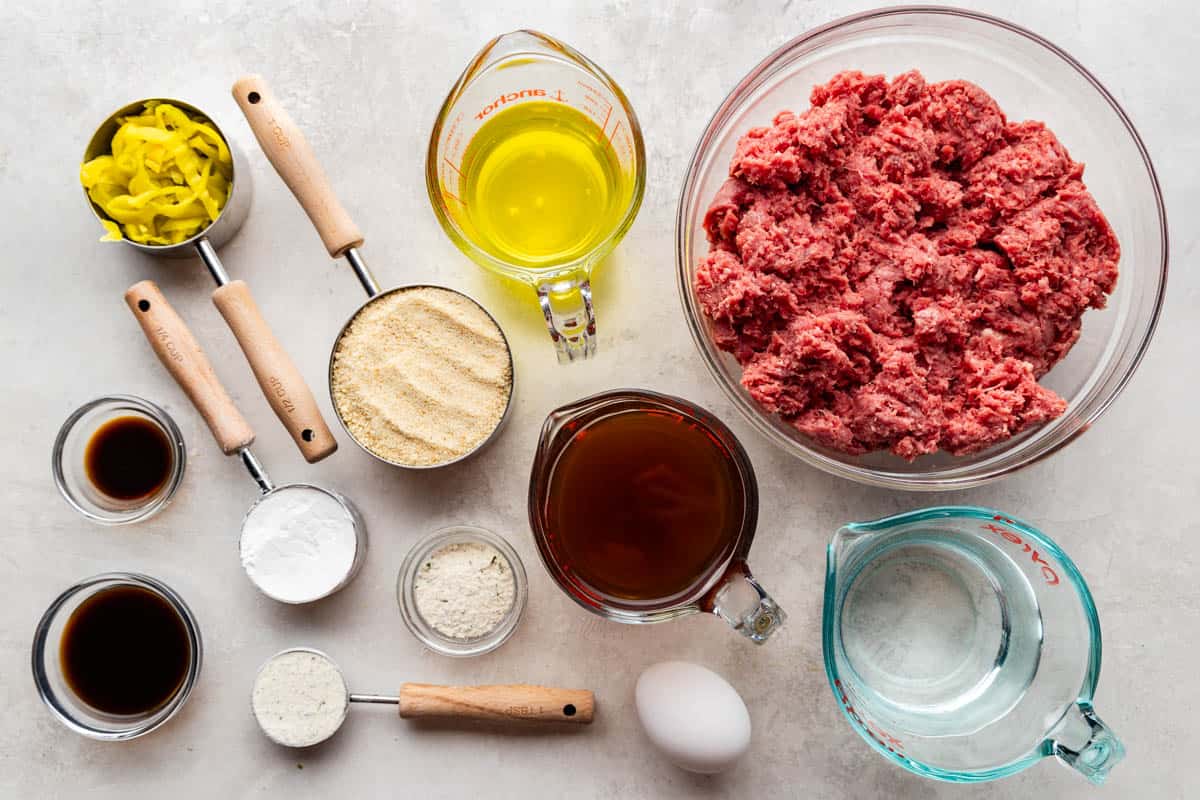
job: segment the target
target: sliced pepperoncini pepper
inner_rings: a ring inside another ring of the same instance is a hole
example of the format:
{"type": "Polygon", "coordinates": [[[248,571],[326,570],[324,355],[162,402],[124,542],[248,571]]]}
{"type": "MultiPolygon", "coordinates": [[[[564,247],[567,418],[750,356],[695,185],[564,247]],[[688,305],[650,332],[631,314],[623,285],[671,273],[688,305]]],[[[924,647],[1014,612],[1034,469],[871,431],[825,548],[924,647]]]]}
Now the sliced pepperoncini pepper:
{"type": "Polygon", "coordinates": [[[228,199],[232,177],[232,158],[227,144],[208,121],[193,118],[172,104],[148,101],[142,114],[118,118],[119,126],[111,141],[111,154],[99,156],[81,165],[80,180],[90,199],[110,218],[101,221],[107,233],[100,241],[117,241],[124,238],[143,244],[160,245],[176,244],[196,235],[216,219],[228,199]]]}

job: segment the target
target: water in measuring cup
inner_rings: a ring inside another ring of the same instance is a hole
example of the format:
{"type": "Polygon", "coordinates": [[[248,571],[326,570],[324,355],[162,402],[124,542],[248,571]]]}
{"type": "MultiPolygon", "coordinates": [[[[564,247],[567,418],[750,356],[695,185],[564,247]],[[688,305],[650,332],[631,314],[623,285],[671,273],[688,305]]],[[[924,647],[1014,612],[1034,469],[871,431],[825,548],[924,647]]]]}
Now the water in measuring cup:
{"type": "Polygon", "coordinates": [[[494,115],[475,133],[465,150],[461,166],[462,207],[458,211],[459,223],[481,249],[507,264],[534,270],[566,264],[587,255],[616,228],[627,208],[633,188],[633,177],[624,172],[606,135],[590,117],[566,103],[549,100],[519,103],[494,115]]]}
{"type": "Polygon", "coordinates": [[[943,532],[915,530],[881,542],[878,552],[864,553],[858,563],[863,565],[846,590],[840,613],[842,645],[847,658],[881,723],[921,736],[960,735],[982,729],[1014,708],[1032,682],[1040,660],[1043,636],[1040,613],[1033,588],[1017,563],[992,542],[970,532],[951,538],[943,532]]]}

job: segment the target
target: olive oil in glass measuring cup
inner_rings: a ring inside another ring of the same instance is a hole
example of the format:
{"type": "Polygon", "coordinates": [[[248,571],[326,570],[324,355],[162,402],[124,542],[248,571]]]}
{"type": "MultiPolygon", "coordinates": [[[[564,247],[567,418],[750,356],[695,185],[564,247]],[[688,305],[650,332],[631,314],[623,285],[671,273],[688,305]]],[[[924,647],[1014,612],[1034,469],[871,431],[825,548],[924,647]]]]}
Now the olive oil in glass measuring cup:
{"type": "Polygon", "coordinates": [[[631,225],[641,201],[645,180],[644,147],[638,122],[621,89],[595,64],[560,42],[534,31],[518,31],[493,39],[473,60],[446,99],[431,134],[426,170],[430,198],[441,225],[459,248],[487,270],[534,288],[562,364],[595,354],[595,319],[589,278],[595,265],[613,249],[631,225]]]}

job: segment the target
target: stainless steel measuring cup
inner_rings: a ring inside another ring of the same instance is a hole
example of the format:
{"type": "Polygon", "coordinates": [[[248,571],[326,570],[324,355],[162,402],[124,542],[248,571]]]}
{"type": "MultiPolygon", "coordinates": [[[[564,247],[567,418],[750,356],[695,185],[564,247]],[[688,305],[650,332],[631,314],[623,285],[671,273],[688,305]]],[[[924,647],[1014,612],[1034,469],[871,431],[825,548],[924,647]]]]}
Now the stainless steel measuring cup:
{"type": "Polygon", "coordinates": [[[368,295],[368,300],[347,319],[334,342],[329,360],[331,400],[341,425],[360,448],[384,463],[407,469],[428,469],[448,466],[471,457],[495,439],[507,420],[511,409],[515,380],[510,349],[499,323],[478,301],[460,291],[430,284],[410,284],[382,292],[359,249],[364,243],[363,234],[340,203],[305,136],[276,98],[261,75],[241,77],[233,86],[233,95],[271,163],[304,209],[332,258],[345,257],[368,295]],[[332,378],[338,343],[358,314],[375,302],[391,294],[421,287],[426,287],[454,293],[472,302],[490,318],[500,332],[508,352],[509,374],[513,376],[503,414],[489,435],[468,452],[452,459],[429,465],[409,464],[385,458],[360,441],[346,423],[332,390],[332,378]]]}
{"type": "Polygon", "coordinates": [[[1063,551],[1036,529],[1000,512],[977,507],[936,507],[841,528],[829,545],[824,607],[823,641],[825,666],[833,692],[851,725],[877,752],[914,773],[950,782],[979,782],[1013,774],[1052,754],[1098,785],[1124,754],[1124,746],[1094,713],[1092,702],[1100,670],[1101,640],[1097,611],[1082,575],[1063,551]]]}
{"type": "Polygon", "coordinates": [[[642,202],[646,178],[646,155],[640,126],[631,104],[620,87],[600,66],[564,43],[534,30],[517,30],[493,39],[473,58],[446,97],[431,133],[426,160],[426,184],[431,204],[442,228],[460,250],[484,269],[534,289],[560,363],[564,364],[592,357],[596,351],[596,319],[592,301],[591,276],[596,266],[614,249],[632,225],[642,202]],[[503,257],[482,245],[466,220],[470,216],[462,187],[473,166],[463,161],[474,135],[497,113],[525,104],[562,104],[581,112],[597,126],[615,157],[628,192],[612,225],[584,253],[534,264],[503,257]]]}
{"type": "Polygon", "coordinates": [[[458,720],[504,724],[554,723],[591,724],[594,714],[594,697],[592,691],[527,685],[447,686],[403,682],[397,695],[356,694],[350,692],[340,668],[327,654],[314,648],[296,647],[281,651],[264,663],[257,674],[251,697],[252,713],[266,736],[278,744],[291,747],[307,747],[317,745],[333,736],[340,727],[352,703],[397,705],[400,718],[458,720]],[[280,687],[267,686],[274,665],[284,666],[294,684],[286,697],[280,697],[280,687]],[[335,696],[341,699],[341,704],[330,706],[327,702],[335,696]],[[298,725],[279,724],[295,721],[298,725]]]}
{"type": "MultiPolygon", "coordinates": [[[[367,537],[365,524],[354,506],[342,495],[314,485],[299,483],[276,486],[249,448],[256,436],[222,386],[205,354],[186,325],[152,281],[142,281],[129,288],[125,294],[125,300],[159,359],[204,419],[225,455],[238,455],[262,493],[243,518],[242,533],[254,514],[266,501],[285,492],[303,492],[313,501],[316,495],[332,498],[345,514],[347,524],[352,526],[355,540],[353,558],[328,579],[322,577],[307,581],[303,596],[285,596],[257,579],[253,570],[246,569],[248,576],[258,589],[272,599],[291,604],[309,603],[327,597],[347,585],[357,573],[366,555],[367,537]]],[[[246,567],[245,535],[238,538],[244,567],[246,567]]]]}
{"type": "MultiPolygon", "coordinates": [[[[226,204],[212,223],[187,240],[171,245],[142,244],[123,237],[123,243],[141,252],[158,257],[181,259],[198,255],[218,285],[211,297],[239,343],[268,402],[308,462],[316,462],[333,453],[337,445],[303,377],[266,322],[245,282],[230,279],[216,251],[233,237],[245,221],[251,203],[252,189],[251,171],[240,148],[205,112],[185,102],[166,98],[153,98],[128,104],[110,115],[92,136],[84,155],[85,163],[98,156],[110,153],[112,138],[124,117],[142,112],[147,102],[170,103],[193,117],[204,119],[215,128],[228,147],[233,161],[233,175],[226,204]]],[[[99,220],[108,220],[107,214],[88,198],[89,205],[99,220]]]]}

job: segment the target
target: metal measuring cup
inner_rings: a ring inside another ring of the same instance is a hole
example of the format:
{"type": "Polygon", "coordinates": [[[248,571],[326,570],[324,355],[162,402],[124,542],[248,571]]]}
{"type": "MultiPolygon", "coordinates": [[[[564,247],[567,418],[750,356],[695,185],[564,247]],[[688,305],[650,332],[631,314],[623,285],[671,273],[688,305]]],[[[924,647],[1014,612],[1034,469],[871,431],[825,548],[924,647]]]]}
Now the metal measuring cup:
{"type": "MultiPolygon", "coordinates": [[[[186,112],[190,117],[203,119],[215,128],[228,147],[233,161],[233,175],[226,204],[212,223],[187,240],[171,245],[149,245],[122,238],[123,243],[141,252],[158,257],[177,259],[198,255],[218,285],[211,297],[239,343],[268,402],[308,462],[316,462],[333,453],[337,445],[305,380],[264,319],[246,283],[230,279],[216,252],[235,235],[247,217],[252,195],[251,173],[241,148],[205,112],[185,102],[166,98],[152,98],[131,103],[112,113],[92,136],[84,155],[84,162],[111,152],[111,142],[122,118],[142,112],[147,102],[169,103],[186,112]]],[[[102,209],[88,198],[89,206],[100,221],[109,219],[102,209]]]]}
{"type": "MultiPolygon", "coordinates": [[[[243,535],[248,522],[267,499],[285,491],[324,495],[335,500],[347,516],[355,534],[355,553],[351,563],[336,578],[314,590],[310,597],[283,597],[273,593],[257,581],[253,572],[246,568],[247,575],[258,589],[272,599],[291,604],[309,603],[326,597],[346,586],[357,573],[365,557],[367,546],[366,526],[355,507],[342,495],[310,484],[275,485],[250,449],[256,435],[222,386],[205,354],[185,323],[170,305],[154,282],[147,280],[133,285],[125,292],[125,300],[159,359],[186,394],[204,419],[224,454],[238,456],[260,489],[261,495],[246,513],[242,523],[243,535]]],[[[244,554],[244,536],[240,536],[239,548],[244,554]]]]}
{"type": "Polygon", "coordinates": [[[292,747],[310,747],[326,741],[339,730],[352,703],[397,705],[400,718],[463,720],[501,724],[558,723],[589,724],[593,721],[595,703],[592,691],[520,684],[483,686],[443,686],[403,682],[397,695],[356,694],[351,692],[338,665],[325,652],[307,647],[296,647],[281,651],[264,663],[257,673],[251,699],[252,712],[263,733],[277,744],[292,747]],[[285,709],[265,702],[260,688],[269,667],[284,659],[309,662],[301,669],[289,664],[289,673],[304,675],[312,687],[299,680],[295,694],[285,709]],[[336,690],[344,699],[340,708],[326,715],[321,689],[336,690]],[[281,717],[306,723],[288,729],[288,736],[275,729],[281,717]]]}
{"type": "Polygon", "coordinates": [[[241,78],[233,85],[233,94],[266,155],[306,212],[331,256],[346,258],[369,298],[347,319],[331,349],[329,366],[331,402],[342,426],[360,448],[384,463],[407,469],[431,469],[455,464],[472,456],[495,439],[509,417],[515,384],[511,350],[498,322],[478,301],[460,291],[430,284],[410,284],[382,292],[359,250],[365,237],[340,203],[306,138],[273,94],[262,76],[253,75],[241,78]],[[339,342],[355,318],[371,304],[394,293],[424,287],[454,293],[472,302],[486,314],[500,332],[508,352],[509,374],[513,376],[503,413],[490,434],[470,451],[450,460],[428,465],[409,464],[388,459],[372,450],[357,438],[344,419],[332,390],[333,369],[339,342]]]}

